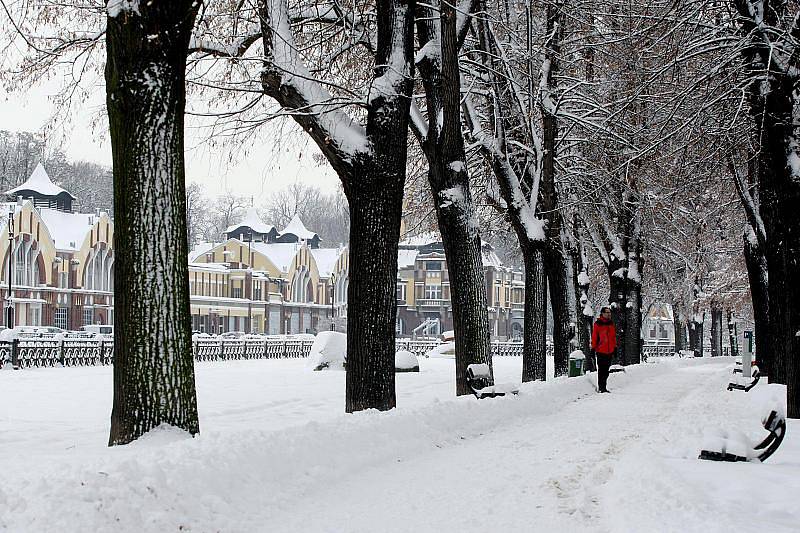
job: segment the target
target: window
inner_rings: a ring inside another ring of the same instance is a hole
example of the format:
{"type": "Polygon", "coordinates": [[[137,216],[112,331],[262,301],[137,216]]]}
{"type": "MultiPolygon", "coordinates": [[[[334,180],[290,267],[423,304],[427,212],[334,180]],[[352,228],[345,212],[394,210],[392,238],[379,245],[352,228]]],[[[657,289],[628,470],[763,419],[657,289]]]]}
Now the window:
{"type": "Polygon", "coordinates": [[[661,324],[659,328],[659,335],[660,339],[668,339],[668,329],[665,324],[661,324]]]}
{"type": "Polygon", "coordinates": [[[442,299],[442,285],[425,285],[425,299],[442,299]]]}
{"type": "Polygon", "coordinates": [[[500,288],[499,286],[495,286],[494,302],[493,305],[498,306],[500,302],[500,288]]]}
{"type": "Polygon", "coordinates": [[[235,298],[242,298],[242,291],[241,287],[235,287],[233,288],[232,289],[232,297],[235,298]]]}
{"type": "Polygon", "coordinates": [[[258,301],[262,300],[262,288],[260,283],[254,283],[253,290],[253,299],[258,301]]]}
{"type": "Polygon", "coordinates": [[[397,286],[396,298],[400,301],[406,301],[406,293],[407,287],[405,283],[398,283],[397,286]]]}
{"type": "Polygon", "coordinates": [[[68,308],[56,308],[54,314],[54,324],[55,326],[65,330],[69,329],[68,326],[68,308]]]}
{"type": "Polygon", "coordinates": [[[41,304],[32,304],[29,309],[29,325],[34,326],[41,326],[41,317],[42,313],[41,304]]]}
{"type": "Polygon", "coordinates": [[[84,288],[91,290],[106,291],[113,291],[113,258],[109,248],[94,248],[88,257],[84,274],[84,288]]]}
{"type": "Polygon", "coordinates": [[[84,307],[82,315],[83,317],[83,325],[92,325],[94,321],[94,309],[90,307],[84,307]]]}
{"type": "Polygon", "coordinates": [[[60,272],[59,275],[59,287],[62,288],[69,288],[69,276],[68,272],[60,272]]]}
{"type": "Polygon", "coordinates": [[[649,331],[649,337],[652,338],[656,338],[656,334],[657,326],[656,324],[652,324],[649,331]]]}
{"type": "Polygon", "coordinates": [[[426,265],[426,270],[433,271],[441,271],[442,269],[442,262],[440,261],[428,261],[426,265]]]}
{"type": "Polygon", "coordinates": [[[21,286],[35,286],[39,284],[39,267],[38,262],[39,250],[34,241],[22,241],[14,246],[13,257],[13,271],[12,276],[13,284],[21,286]]]}

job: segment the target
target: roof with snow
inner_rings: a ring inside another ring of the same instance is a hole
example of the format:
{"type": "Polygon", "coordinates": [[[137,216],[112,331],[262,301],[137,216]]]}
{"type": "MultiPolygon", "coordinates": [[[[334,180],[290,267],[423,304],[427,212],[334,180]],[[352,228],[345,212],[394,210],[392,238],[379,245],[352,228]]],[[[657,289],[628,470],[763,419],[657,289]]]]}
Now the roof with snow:
{"type": "Polygon", "coordinates": [[[298,239],[307,240],[311,240],[315,237],[319,238],[319,235],[307,229],[304,225],[298,214],[295,214],[285,228],[280,232],[281,236],[289,234],[295,235],[298,239]]]}
{"type": "Polygon", "coordinates": [[[45,196],[53,197],[63,193],[67,195],[74,200],[75,198],[69,192],[53,183],[41,163],[38,163],[30,177],[23,184],[8,191],[4,194],[11,196],[15,196],[19,193],[28,192],[35,192],[45,196]]]}
{"type": "Polygon", "coordinates": [[[39,213],[47,228],[54,242],[56,249],[60,251],[76,251],[80,249],[87,235],[91,228],[97,220],[97,216],[93,214],[72,213],[50,208],[40,208],[39,213]]]}
{"type": "Polygon", "coordinates": [[[274,228],[274,226],[264,223],[258,214],[257,210],[253,207],[247,209],[244,219],[239,223],[229,226],[225,231],[225,233],[229,233],[241,227],[248,227],[257,233],[266,234],[271,232],[274,228]]]}
{"type": "Polygon", "coordinates": [[[328,278],[332,274],[337,260],[342,252],[342,249],[336,248],[317,248],[315,249],[310,249],[312,255],[316,263],[320,277],[328,278]]]}
{"type": "Polygon", "coordinates": [[[265,256],[282,272],[288,272],[293,259],[299,250],[299,246],[295,243],[264,243],[256,242],[251,244],[251,249],[265,256]]]}

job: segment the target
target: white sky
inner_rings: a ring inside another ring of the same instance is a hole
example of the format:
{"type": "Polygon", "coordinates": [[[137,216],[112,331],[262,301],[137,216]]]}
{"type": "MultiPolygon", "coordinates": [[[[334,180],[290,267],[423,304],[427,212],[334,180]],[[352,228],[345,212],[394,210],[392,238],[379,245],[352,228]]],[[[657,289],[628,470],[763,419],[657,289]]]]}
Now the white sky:
{"type": "MultiPolygon", "coordinates": [[[[328,193],[338,188],[339,181],[334,171],[326,164],[320,166],[311,156],[319,151],[310,141],[277,148],[274,138],[287,139],[286,131],[298,132],[298,126],[287,119],[281,124],[269,124],[263,127],[262,139],[236,145],[234,150],[206,145],[199,133],[187,126],[186,152],[187,182],[196,182],[203,185],[206,195],[211,197],[228,192],[252,198],[256,206],[260,205],[275,191],[283,188],[296,181],[316,186],[328,193]]],[[[76,118],[68,131],[55,130],[50,137],[62,139],[61,146],[69,160],[85,160],[111,166],[111,150],[103,108],[104,90],[100,88],[80,109],[73,110],[76,118]]],[[[9,94],[0,87],[0,130],[42,132],[54,111],[49,96],[54,92],[40,87],[31,89],[25,94],[9,94]]],[[[291,135],[295,138],[306,139],[304,135],[291,135]]]]}

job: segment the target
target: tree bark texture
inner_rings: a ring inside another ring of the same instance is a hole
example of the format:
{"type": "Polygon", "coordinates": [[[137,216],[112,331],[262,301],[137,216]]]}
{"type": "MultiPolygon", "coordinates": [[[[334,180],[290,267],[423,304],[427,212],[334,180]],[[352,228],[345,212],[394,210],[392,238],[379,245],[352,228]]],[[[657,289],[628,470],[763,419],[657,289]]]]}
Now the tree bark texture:
{"type": "Polygon", "coordinates": [[[468,365],[484,363],[492,366],[486,292],[484,276],[479,225],[469,183],[461,123],[460,100],[461,96],[458,58],[459,48],[456,23],[456,11],[452,3],[440,3],[439,25],[436,23],[435,10],[428,8],[421,9],[424,15],[417,18],[419,38],[422,45],[437,39],[441,47],[441,62],[427,56],[418,64],[425,89],[429,121],[427,135],[422,142],[429,167],[428,176],[448,265],[456,352],[455,377],[457,395],[472,394],[465,379],[468,365]],[[439,122],[440,112],[443,120],[439,122]]]}
{"type": "Polygon", "coordinates": [[[540,212],[546,213],[546,241],[544,255],[545,269],[548,281],[553,322],[554,376],[561,376],[568,374],[568,362],[570,341],[574,333],[571,326],[573,318],[570,312],[568,291],[572,290],[567,275],[567,259],[562,240],[562,233],[564,226],[556,186],[556,161],[559,126],[555,108],[555,93],[554,86],[559,67],[561,38],[564,30],[560,4],[547,3],[547,41],[545,45],[545,61],[550,65],[544,72],[543,94],[540,94],[540,107],[542,114],[542,156],[540,212]]]}
{"type": "Polygon", "coordinates": [[[396,407],[394,362],[396,307],[396,285],[399,233],[402,208],[402,192],[405,168],[392,158],[405,158],[405,153],[399,151],[394,154],[384,154],[374,162],[374,166],[356,169],[363,179],[359,187],[348,191],[351,225],[349,251],[348,320],[347,337],[346,413],[367,409],[387,410],[396,407]]]}
{"type": "Polygon", "coordinates": [[[768,281],[768,271],[766,259],[764,252],[755,238],[751,228],[749,237],[746,231],[744,238],[744,255],[748,274],[754,321],[754,332],[757,348],[756,357],[760,372],[773,382],[773,351],[771,347],[768,281]]]}
{"type": "Polygon", "coordinates": [[[739,351],[738,336],[738,329],[736,321],[733,312],[729,309],[727,312],[727,322],[729,339],[730,353],[731,357],[739,357],[740,355],[739,351]]]}
{"type": "Polygon", "coordinates": [[[754,18],[751,3],[743,0],[733,0],[740,15],[738,20],[747,45],[742,50],[745,66],[752,78],[748,91],[757,157],[757,170],[760,211],[766,235],[766,256],[769,275],[768,289],[772,364],[770,382],[787,384],[787,405],[789,418],[800,418],[800,291],[800,208],[800,169],[797,164],[799,139],[795,131],[796,119],[793,112],[795,107],[798,60],[796,52],[788,54],[784,50],[794,50],[794,42],[799,31],[797,17],[786,17],[783,3],[762,3],[763,10],[754,18]],[[765,31],[769,27],[781,28],[781,32],[765,31]],[[777,49],[779,55],[780,61],[773,61],[777,49]]]}
{"type": "Polygon", "coordinates": [[[525,271],[525,317],[523,329],[523,344],[522,381],[546,380],[546,361],[547,281],[544,269],[543,253],[541,249],[533,243],[527,243],[522,249],[525,271]]]}
{"type": "Polygon", "coordinates": [[[108,16],[106,81],[107,101],[113,160],[115,227],[115,303],[114,394],[109,445],[129,443],[160,424],[170,424],[196,435],[199,429],[192,352],[188,278],[184,154],[185,63],[197,6],[193,1],[142,3],[136,11],[124,10],[116,16],[108,16]]]}
{"type": "Polygon", "coordinates": [[[699,315],[697,320],[693,319],[689,322],[689,349],[694,352],[695,357],[703,357],[704,355],[703,339],[704,333],[704,315],[699,315]]]}
{"type": "Polygon", "coordinates": [[[686,343],[686,325],[679,313],[678,313],[673,306],[673,322],[674,330],[675,352],[678,353],[685,349],[686,343]]]}
{"type": "Polygon", "coordinates": [[[711,357],[717,357],[722,356],[722,340],[723,318],[723,311],[715,303],[711,308],[711,357]]]}
{"type": "Polygon", "coordinates": [[[294,46],[285,46],[290,34],[286,0],[262,0],[261,13],[265,58],[262,85],[265,93],[279,102],[308,133],[339,176],[348,200],[351,217],[349,263],[346,394],[345,405],[346,413],[367,409],[388,410],[396,406],[394,373],[397,257],[407,156],[407,136],[413,77],[413,19],[415,5],[413,0],[377,0],[376,7],[377,47],[374,60],[375,95],[369,101],[366,114],[366,149],[353,151],[344,146],[353,141],[348,128],[362,132],[354,119],[326,106],[326,102],[312,101],[325,91],[323,83],[313,80],[294,46]]]}

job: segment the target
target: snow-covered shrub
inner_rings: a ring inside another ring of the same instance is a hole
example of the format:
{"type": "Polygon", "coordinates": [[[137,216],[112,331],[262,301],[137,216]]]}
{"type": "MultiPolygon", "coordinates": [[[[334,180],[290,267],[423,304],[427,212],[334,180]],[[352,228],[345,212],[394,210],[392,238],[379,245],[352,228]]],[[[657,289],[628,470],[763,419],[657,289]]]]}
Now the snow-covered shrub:
{"type": "Polygon", "coordinates": [[[314,370],[330,369],[333,370],[344,370],[346,362],[347,338],[346,334],[333,331],[321,331],[316,336],[308,357],[308,365],[314,370]]]}
{"type": "Polygon", "coordinates": [[[416,356],[411,351],[401,350],[395,354],[395,372],[419,372],[419,364],[416,356]]]}

